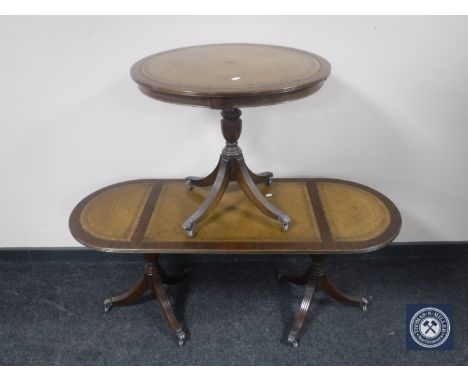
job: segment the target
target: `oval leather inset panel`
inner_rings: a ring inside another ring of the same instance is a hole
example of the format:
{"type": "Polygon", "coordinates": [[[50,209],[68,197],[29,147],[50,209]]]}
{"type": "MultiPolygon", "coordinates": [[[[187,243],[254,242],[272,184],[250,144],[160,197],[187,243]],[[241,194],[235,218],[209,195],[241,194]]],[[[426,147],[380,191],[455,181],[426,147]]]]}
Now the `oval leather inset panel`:
{"type": "Polygon", "coordinates": [[[149,182],[147,183],[138,183],[126,184],[101,192],[89,201],[83,209],[80,216],[80,223],[84,230],[95,237],[104,240],[130,241],[138,223],[149,194],[154,184],[149,182]]]}
{"type": "Polygon", "coordinates": [[[331,182],[317,182],[320,199],[334,240],[339,241],[364,241],[374,239],[384,232],[389,225],[390,221],[390,214],[387,208],[379,198],[364,189],[347,184],[331,182]]]}

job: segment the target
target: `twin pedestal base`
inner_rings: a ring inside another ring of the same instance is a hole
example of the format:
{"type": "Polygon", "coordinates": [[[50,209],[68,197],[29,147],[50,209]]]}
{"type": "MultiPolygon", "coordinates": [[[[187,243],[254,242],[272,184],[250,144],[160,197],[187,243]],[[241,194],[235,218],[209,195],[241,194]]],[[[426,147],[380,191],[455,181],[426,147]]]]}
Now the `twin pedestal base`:
{"type": "MultiPolygon", "coordinates": [[[[175,276],[168,275],[158,263],[159,255],[145,255],[145,269],[143,277],[137,285],[130,291],[119,296],[106,299],[104,302],[105,312],[109,311],[112,306],[128,305],[136,301],[147,291],[151,291],[159,302],[165,317],[177,337],[179,345],[183,345],[187,336],[175,315],[164,289],[164,285],[173,285],[182,279],[185,273],[175,276]]],[[[279,279],[285,279],[297,285],[303,285],[307,284],[307,288],[293,326],[288,336],[287,341],[295,347],[298,347],[298,338],[301,330],[311,306],[312,299],[315,291],[321,290],[340,302],[361,307],[363,311],[366,311],[368,302],[365,298],[352,296],[338,290],[329,280],[324,269],[326,255],[312,255],[312,264],[304,275],[297,277],[287,276],[283,274],[279,274],[279,279]]]]}

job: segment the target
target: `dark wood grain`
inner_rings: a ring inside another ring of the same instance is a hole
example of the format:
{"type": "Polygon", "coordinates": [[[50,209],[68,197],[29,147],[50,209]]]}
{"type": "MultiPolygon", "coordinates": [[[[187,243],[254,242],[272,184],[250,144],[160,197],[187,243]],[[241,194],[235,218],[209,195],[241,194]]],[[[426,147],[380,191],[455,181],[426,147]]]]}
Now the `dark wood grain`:
{"type": "Polygon", "coordinates": [[[139,222],[131,239],[133,243],[138,243],[142,242],[145,233],[149,222],[151,217],[152,212],[154,209],[160,193],[162,184],[158,183],[154,183],[148,198],[139,222]]]}
{"type": "Polygon", "coordinates": [[[308,190],[309,194],[316,218],[317,222],[320,232],[321,239],[325,242],[329,242],[333,241],[331,233],[325,215],[322,204],[319,197],[318,190],[316,182],[308,182],[308,190]]]}
{"type": "Polygon", "coordinates": [[[290,282],[297,285],[303,285],[308,284],[292,328],[288,336],[287,341],[295,347],[298,347],[298,338],[304,323],[310,310],[314,293],[321,291],[339,302],[360,307],[363,311],[367,311],[368,302],[366,298],[350,295],[340,290],[333,285],[329,279],[325,269],[326,255],[313,255],[311,264],[305,274],[298,277],[293,277],[281,274],[280,279],[285,279],[290,282]]]}
{"type": "Polygon", "coordinates": [[[171,328],[177,337],[179,345],[184,345],[186,338],[186,334],[174,313],[172,307],[164,289],[164,285],[173,285],[182,278],[180,277],[167,274],[159,264],[159,254],[145,254],[145,265],[143,277],[135,287],[128,292],[118,296],[105,299],[104,304],[105,311],[107,312],[114,306],[123,306],[132,304],[142,297],[147,291],[151,291],[160,305],[164,315],[171,328]]]}
{"type": "Polygon", "coordinates": [[[222,110],[221,130],[226,142],[216,169],[205,178],[199,178],[191,176],[185,178],[190,190],[195,186],[200,186],[213,185],[208,195],[200,207],[183,223],[182,227],[191,238],[195,235],[195,226],[208,216],[211,211],[215,208],[220,201],[230,181],[236,181],[248,199],[261,211],[265,214],[277,220],[281,223],[284,230],[287,230],[291,221],[289,216],[271,204],[255,185],[264,181],[267,184],[271,184],[272,173],[268,172],[258,175],[249,170],[244,160],[242,151],[238,143],[242,130],[241,110],[235,107],[234,109],[222,110]]]}

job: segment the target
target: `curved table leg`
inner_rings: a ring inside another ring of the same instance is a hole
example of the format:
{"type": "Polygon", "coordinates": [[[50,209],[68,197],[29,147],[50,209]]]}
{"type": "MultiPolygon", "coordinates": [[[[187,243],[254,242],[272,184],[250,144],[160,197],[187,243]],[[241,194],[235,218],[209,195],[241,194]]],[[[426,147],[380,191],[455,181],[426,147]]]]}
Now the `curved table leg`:
{"type": "Polygon", "coordinates": [[[185,180],[187,184],[189,189],[191,190],[195,187],[194,186],[198,187],[202,187],[209,186],[213,185],[216,179],[219,169],[220,166],[219,161],[215,169],[207,176],[203,178],[201,177],[190,176],[185,178],[185,180]]]}
{"type": "Polygon", "coordinates": [[[273,173],[268,171],[266,172],[262,172],[257,174],[250,170],[247,165],[244,166],[246,166],[252,180],[255,184],[265,183],[268,186],[272,184],[272,181],[273,173]]]}
{"type": "Polygon", "coordinates": [[[167,274],[158,263],[159,254],[145,254],[145,269],[143,279],[130,291],[117,297],[107,298],[104,302],[106,312],[114,305],[128,305],[135,301],[140,297],[148,290],[152,292],[160,303],[165,317],[176,334],[180,345],[184,343],[186,337],[185,333],[176,318],[173,312],[166,294],[164,290],[163,283],[169,284],[173,284],[180,280],[187,272],[176,276],[167,274]]]}
{"type": "Polygon", "coordinates": [[[363,311],[366,311],[368,302],[366,298],[349,295],[343,292],[334,286],[330,281],[327,276],[322,276],[320,280],[320,289],[322,290],[330,296],[340,302],[351,305],[360,306],[363,311]]]}
{"type": "Polygon", "coordinates": [[[251,177],[248,169],[243,159],[236,160],[238,164],[236,170],[237,180],[244,193],[251,202],[264,213],[269,216],[277,219],[281,224],[284,231],[287,231],[291,222],[290,217],[270,203],[263,194],[259,191],[251,177]]]}
{"type": "Polygon", "coordinates": [[[226,189],[227,185],[230,181],[237,181],[243,191],[251,202],[265,214],[278,220],[281,224],[284,231],[288,230],[291,220],[289,216],[272,205],[256,187],[256,183],[262,183],[271,184],[272,172],[265,172],[256,174],[247,167],[244,161],[242,151],[238,144],[242,129],[241,111],[235,107],[230,107],[221,111],[222,118],[221,123],[221,129],[226,142],[217,166],[206,178],[190,177],[185,178],[190,191],[195,186],[206,186],[213,185],[207,197],[200,207],[185,221],[182,227],[189,236],[193,237],[195,233],[194,229],[196,224],[205,218],[208,213],[216,206],[226,189]]]}
{"type": "Polygon", "coordinates": [[[324,263],[325,265],[326,255],[317,254],[312,256],[312,262],[307,272],[301,276],[297,277],[291,277],[281,274],[279,278],[283,278],[295,284],[302,285],[307,283],[307,288],[298,314],[297,315],[294,325],[288,337],[288,342],[292,344],[295,348],[298,346],[297,338],[308,313],[313,295],[315,291],[322,291],[340,302],[361,307],[363,311],[366,311],[368,302],[364,297],[358,297],[346,294],[338,289],[331,283],[326,274],[324,263]]]}
{"type": "Polygon", "coordinates": [[[134,302],[138,299],[149,289],[146,277],[144,277],[133,289],[128,292],[118,296],[105,299],[104,302],[104,308],[107,313],[113,306],[128,305],[134,302]]]}
{"type": "Polygon", "coordinates": [[[174,313],[163,287],[161,278],[158,273],[152,276],[152,286],[151,288],[156,298],[159,302],[162,309],[165,317],[172,329],[176,334],[178,338],[178,342],[179,346],[183,345],[186,338],[186,334],[183,330],[174,313]]]}
{"type": "Polygon", "coordinates": [[[165,270],[161,268],[160,272],[161,274],[162,283],[166,285],[174,285],[178,283],[184,279],[188,274],[189,273],[189,269],[184,269],[181,273],[177,274],[169,274],[164,271],[165,270]]]}
{"type": "Polygon", "coordinates": [[[193,237],[195,233],[194,231],[195,225],[208,215],[210,211],[216,207],[224,193],[230,180],[230,174],[228,174],[228,161],[221,157],[219,164],[219,170],[217,174],[216,180],[208,195],[202,204],[184,223],[182,227],[189,237],[193,237]]]}
{"type": "Polygon", "coordinates": [[[307,272],[300,276],[294,277],[293,276],[289,276],[283,273],[279,273],[278,275],[278,279],[280,280],[284,279],[293,284],[298,285],[305,285],[307,284],[309,280],[310,273],[308,270],[307,272]]]}
{"type": "Polygon", "coordinates": [[[317,287],[317,280],[311,276],[308,281],[308,285],[298,313],[292,329],[289,334],[287,339],[295,348],[298,347],[298,343],[297,339],[309,311],[314,292],[317,287]]]}

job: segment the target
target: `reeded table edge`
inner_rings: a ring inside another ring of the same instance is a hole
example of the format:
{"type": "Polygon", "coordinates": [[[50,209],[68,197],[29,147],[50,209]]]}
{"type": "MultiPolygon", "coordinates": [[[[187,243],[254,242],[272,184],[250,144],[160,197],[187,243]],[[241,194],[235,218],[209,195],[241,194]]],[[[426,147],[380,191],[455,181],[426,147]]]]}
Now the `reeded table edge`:
{"type": "MultiPolygon", "coordinates": [[[[192,46],[184,47],[161,52],[145,57],[133,64],[130,71],[132,79],[137,83],[140,90],[146,95],[157,100],[170,103],[185,105],[207,107],[214,109],[228,109],[238,107],[253,107],[270,105],[288,102],[303,98],[314,93],[320,89],[330,74],[331,70],[331,65],[327,60],[320,56],[304,50],[294,48],[275,45],[259,44],[242,44],[243,45],[250,45],[269,46],[297,51],[312,57],[320,63],[320,68],[311,78],[310,82],[296,86],[259,91],[255,90],[248,92],[210,91],[192,91],[186,94],[183,90],[171,89],[166,84],[149,78],[142,73],[141,67],[146,61],[159,54],[193,47],[192,46]]],[[[215,45],[229,45],[231,44],[208,44],[200,46],[215,45]]],[[[237,45],[242,43],[233,43],[232,45],[237,45]]]]}
{"type": "Polygon", "coordinates": [[[163,183],[172,182],[185,182],[181,179],[143,179],[120,182],[103,188],[92,193],[79,202],[72,212],[69,219],[69,226],[72,236],[79,242],[85,246],[102,252],[119,253],[154,253],[165,254],[176,253],[235,254],[247,253],[252,254],[320,254],[333,253],[337,254],[364,253],[377,250],[385,246],[394,240],[400,232],[401,224],[401,216],[395,204],[381,193],[369,187],[351,181],[328,178],[276,178],[273,182],[300,181],[306,182],[318,223],[323,242],[319,243],[301,242],[235,242],[200,242],[192,241],[188,237],[186,241],[171,243],[165,242],[161,243],[153,242],[142,243],[134,242],[120,242],[97,239],[84,230],[79,223],[81,213],[87,202],[98,194],[114,187],[126,184],[142,182],[154,182],[157,189],[156,201],[163,183]],[[324,218],[316,187],[316,182],[332,182],[346,184],[365,190],[379,198],[387,208],[390,214],[390,222],[388,228],[378,236],[370,240],[359,242],[351,242],[347,241],[337,242],[330,239],[330,230],[324,218]],[[122,245],[117,248],[116,244],[122,245]]]}

